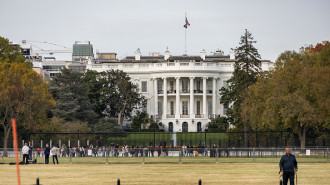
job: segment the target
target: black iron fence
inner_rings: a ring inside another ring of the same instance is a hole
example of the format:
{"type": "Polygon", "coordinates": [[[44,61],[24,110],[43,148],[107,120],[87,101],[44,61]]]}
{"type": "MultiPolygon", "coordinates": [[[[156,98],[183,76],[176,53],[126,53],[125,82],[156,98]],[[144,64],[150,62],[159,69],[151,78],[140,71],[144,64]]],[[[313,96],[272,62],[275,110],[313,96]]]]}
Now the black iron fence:
{"type": "MultiPolygon", "coordinates": [[[[110,147],[85,148],[79,147],[65,148],[67,149],[57,148],[56,156],[58,156],[59,163],[73,163],[77,164],[82,163],[94,163],[98,164],[121,163],[202,163],[220,163],[218,162],[240,163],[263,162],[278,163],[281,156],[285,155],[285,148],[230,148],[208,147],[200,147],[188,148],[184,146],[175,148],[151,147],[136,147],[132,148],[123,146],[118,148],[110,147]]],[[[299,163],[329,163],[329,148],[296,148],[291,148],[291,153],[295,155],[299,163]]],[[[30,162],[41,163],[45,163],[44,149],[38,150],[34,147],[30,153],[30,162]]],[[[0,149],[0,157],[2,157],[2,161],[0,163],[15,163],[15,154],[13,149],[9,148],[7,152],[7,157],[3,157],[4,149],[0,149]]],[[[18,156],[22,159],[23,155],[19,148],[18,156]]],[[[52,154],[49,158],[52,159],[52,154]]],[[[51,164],[53,161],[49,160],[51,164]]]]}
{"type": "MultiPolygon", "coordinates": [[[[133,132],[111,133],[83,133],[79,132],[71,133],[52,133],[30,132],[18,133],[18,146],[21,147],[30,141],[34,148],[43,148],[47,143],[59,146],[65,145],[71,147],[77,147],[81,146],[86,147],[91,145],[95,146],[106,147],[117,144],[120,146],[128,145],[129,146],[150,146],[154,147],[158,146],[169,147],[174,147],[186,145],[192,147],[202,145],[208,147],[214,146],[225,147],[244,147],[248,148],[257,147],[269,147],[300,146],[299,140],[291,131],[261,131],[257,132],[247,132],[247,140],[245,144],[244,133],[242,132],[223,132],[213,133],[207,132],[181,133],[159,132],[133,132]]],[[[330,136],[327,132],[323,138],[306,138],[306,147],[330,147],[330,136]]],[[[12,136],[9,137],[7,148],[12,148],[13,146],[12,136]]],[[[0,133],[0,139],[3,141],[3,133],[0,133]]],[[[0,143],[0,148],[3,148],[3,142],[0,143]]]]}

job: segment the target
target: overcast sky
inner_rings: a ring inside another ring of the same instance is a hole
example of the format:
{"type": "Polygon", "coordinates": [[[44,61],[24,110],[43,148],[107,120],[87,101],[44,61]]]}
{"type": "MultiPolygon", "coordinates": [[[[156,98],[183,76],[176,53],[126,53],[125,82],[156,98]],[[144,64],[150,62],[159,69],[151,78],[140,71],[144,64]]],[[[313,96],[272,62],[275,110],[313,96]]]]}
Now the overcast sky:
{"type": "MultiPolygon", "coordinates": [[[[295,50],[307,44],[314,44],[330,38],[330,0],[324,0],[232,0],[228,1],[214,0],[108,0],[19,0],[0,0],[0,35],[18,43],[24,40],[48,42],[71,47],[75,41],[91,41],[95,51],[106,52],[116,52],[119,58],[128,55],[134,55],[135,49],[140,48],[142,55],[147,55],[153,51],[163,53],[168,47],[172,55],[182,55],[184,51],[184,38],[185,30],[183,26],[185,22],[185,11],[191,25],[187,30],[187,45],[188,55],[198,55],[203,48],[209,54],[219,48],[228,54],[230,49],[238,46],[239,40],[245,29],[249,30],[257,42],[256,46],[262,58],[274,61],[280,53],[286,50],[295,50]]],[[[44,49],[64,49],[48,45],[41,46],[36,43],[31,43],[44,49]]]]}

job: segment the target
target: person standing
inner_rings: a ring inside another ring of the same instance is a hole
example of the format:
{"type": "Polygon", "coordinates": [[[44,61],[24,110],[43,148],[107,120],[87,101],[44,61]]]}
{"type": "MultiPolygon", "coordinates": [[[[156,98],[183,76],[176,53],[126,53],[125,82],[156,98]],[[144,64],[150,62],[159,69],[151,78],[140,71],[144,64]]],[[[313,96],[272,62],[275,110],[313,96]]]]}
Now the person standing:
{"type": "Polygon", "coordinates": [[[37,151],[37,157],[40,157],[41,150],[38,146],[37,151]]]}
{"type": "Polygon", "coordinates": [[[48,144],[46,144],[46,147],[44,151],[45,157],[45,164],[49,164],[49,158],[50,152],[50,148],[48,144]]]}
{"type": "Polygon", "coordinates": [[[295,156],[291,154],[290,148],[288,147],[286,147],[285,150],[286,154],[282,156],[279,164],[280,170],[280,176],[283,176],[283,184],[286,185],[287,185],[288,179],[290,179],[290,185],[294,185],[294,176],[297,171],[298,171],[297,162],[295,156]]]}
{"type": "Polygon", "coordinates": [[[29,150],[29,160],[32,161],[32,155],[33,147],[31,143],[31,141],[29,141],[29,146],[28,144],[29,150]]]}
{"type": "Polygon", "coordinates": [[[53,147],[50,152],[51,153],[54,165],[55,165],[55,162],[54,157],[56,159],[57,165],[58,163],[58,159],[57,155],[58,149],[54,144],[53,147]]]}
{"type": "Polygon", "coordinates": [[[28,164],[29,154],[29,148],[27,144],[26,142],[22,149],[23,157],[23,162],[24,164],[28,164]]]}

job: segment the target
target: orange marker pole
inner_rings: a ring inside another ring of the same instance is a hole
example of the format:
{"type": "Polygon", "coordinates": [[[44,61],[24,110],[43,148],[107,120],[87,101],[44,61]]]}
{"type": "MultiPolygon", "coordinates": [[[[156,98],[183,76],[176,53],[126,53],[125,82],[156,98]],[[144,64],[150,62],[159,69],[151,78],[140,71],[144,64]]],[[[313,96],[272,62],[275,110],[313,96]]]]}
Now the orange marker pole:
{"type": "Polygon", "coordinates": [[[16,124],[16,119],[14,118],[12,118],[12,127],[13,135],[14,145],[15,153],[16,163],[17,175],[18,185],[21,185],[20,176],[19,162],[18,153],[18,146],[17,139],[16,124]]]}

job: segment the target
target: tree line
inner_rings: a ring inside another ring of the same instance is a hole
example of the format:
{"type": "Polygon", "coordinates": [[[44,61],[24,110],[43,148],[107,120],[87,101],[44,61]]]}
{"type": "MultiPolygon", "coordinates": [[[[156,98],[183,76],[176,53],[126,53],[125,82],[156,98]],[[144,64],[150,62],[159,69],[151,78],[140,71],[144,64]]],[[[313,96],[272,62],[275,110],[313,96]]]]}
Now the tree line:
{"type": "MultiPolygon", "coordinates": [[[[89,71],[85,73],[80,73],[67,69],[63,69],[60,74],[48,83],[43,80],[32,68],[32,63],[26,61],[22,54],[22,49],[18,46],[10,44],[9,40],[0,36],[0,132],[3,133],[3,147],[7,149],[8,140],[11,133],[11,119],[14,115],[17,121],[17,129],[21,132],[107,132],[118,132],[122,130],[123,118],[130,117],[132,111],[140,107],[145,101],[144,97],[138,93],[138,87],[130,81],[130,77],[122,71],[116,70],[111,70],[103,72],[89,71]]],[[[138,123],[135,123],[135,127],[139,127],[138,123]]],[[[138,112],[138,117],[142,114],[138,112]]],[[[149,117],[147,114],[143,117],[149,117]]]]}
{"type": "Polygon", "coordinates": [[[330,64],[330,45],[328,41],[318,43],[315,47],[312,45],[300,48],[299,52],[293,51],[286,51],[280,54],[276,61],[274,69],[266,72],[261,70],[261,65],[260,56],[257,49],[252,45],[256,42],[251,33],[246,30],[245,34],[241,37],[240,46],[235,49],[237,59],[235,62],[233,75],[228,81],[228,87],[221,87],[220,92],[221,97],[220,101],[224,106],[228,108],[226,117],[221,117],[212,121],[210,125],[212,129],[216,128],[224,130],[229,130],[226,125],[230,124],[234,126],[233,131],[240,131],[244,132],[244,136],[245,146],[247,146],[247,132],[254,131],[291,130],[299,139],[300,147],[304,148],[306,144],[306,136],[315,137],[324,137],[329,138],[329,120],[330,64]]]}

